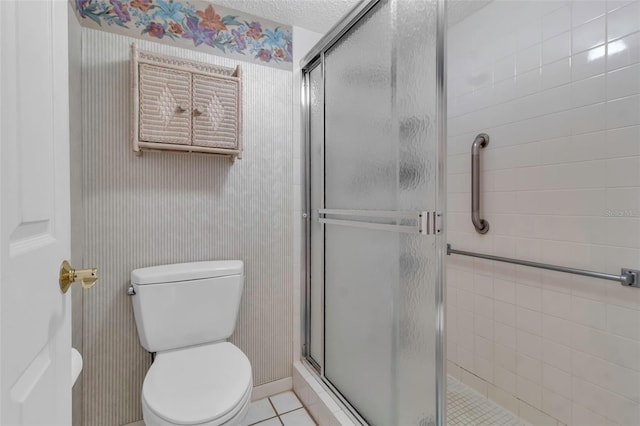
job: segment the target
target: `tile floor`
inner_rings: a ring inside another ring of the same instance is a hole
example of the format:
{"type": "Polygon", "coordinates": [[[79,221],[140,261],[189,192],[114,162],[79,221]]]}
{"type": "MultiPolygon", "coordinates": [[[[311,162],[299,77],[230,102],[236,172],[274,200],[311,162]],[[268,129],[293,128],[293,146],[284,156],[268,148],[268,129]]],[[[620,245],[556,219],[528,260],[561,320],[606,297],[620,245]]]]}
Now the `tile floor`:
{"type": "Polygon", "coordinates": [[[447,426],[491,426],[495,425],[516,426],[527,426],[527,424],[512,413],[495,403],[489,400],[479,393],[462,383],[456,379],[449,376],[447,386],[447,426]]]}
{"type": "MultiPolygon", "coordinates": [[[[447,411],[448,415],[447,426],[528,426],[528,424],[504,408],[486,398],[477,392],[449,375],[447,391],[447,411]]],[[[249,407],[243,425],[272,426],[315,426],[316,424],[297,397],[291,390],[271,397],[252,402],[249,407]]]]}
{"type": "Polygon", "coordinates": [[[291,390],[271,397],[252,402],[249,406],[243,425],[276,426],[315,426],[316,424],[297,397],[291,390]]]}

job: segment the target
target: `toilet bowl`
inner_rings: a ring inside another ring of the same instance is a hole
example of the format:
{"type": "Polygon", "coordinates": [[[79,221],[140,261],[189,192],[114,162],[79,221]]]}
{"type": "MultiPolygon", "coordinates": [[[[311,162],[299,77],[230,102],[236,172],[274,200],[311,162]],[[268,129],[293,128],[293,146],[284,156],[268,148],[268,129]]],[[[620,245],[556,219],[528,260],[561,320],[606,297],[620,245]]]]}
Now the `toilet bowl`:
{"type": "Polygon", "coordinates": [[[235,328],[243,282],[243,264],[239,261],[222,261],[158,266],[134,270],[131,276],[134,309],[141,345],[157,355],[144,380],[141,401],[145,426],[197,425],[240,425],[247,412],[253,386],[251,365],[245,354],[237,347],[226,341],[235,328]]]}
{"type": "Polygon", "coordinates": [[[227,342],[223,342],[167,352],[159,354],[145,377],[142,393],[142,403],[144,416],[147,426],[156,425],[230,425],[239,424],[244,417],[250,400],[252,387],[251,367],[247,358],[237,347],[227,342]]]}

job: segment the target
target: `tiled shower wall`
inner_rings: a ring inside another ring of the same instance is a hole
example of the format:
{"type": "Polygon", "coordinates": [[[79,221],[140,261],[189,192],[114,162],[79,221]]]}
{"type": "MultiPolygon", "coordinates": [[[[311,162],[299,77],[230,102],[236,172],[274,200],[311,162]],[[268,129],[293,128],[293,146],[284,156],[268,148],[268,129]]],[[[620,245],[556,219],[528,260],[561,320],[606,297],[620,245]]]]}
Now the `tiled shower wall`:
{"type": "MultiPolygon", "coordinates": [[[[495,1],[449,29],[448,74],[448,238],[454,248],[618,274],[621,267],[640,268],[640,1],[495,1]],[[478,132],[488,132],[492,141],[482,152],[482,212],[492,227],[486,235],[476,234],[470,220],[470,146],[478,132]]],[[[640,289],[624,288],[618,283],[451,255],[447,260],[448,365],[498,402],[538,423],[577,425],[640,425],[640,289]]]]}
{"type": "Polygon", "coordinates": [[[71,119],[82,120],[81,162],[76,165],[82,168],[81,195],[76,197],[74,205],[81,206],[84,217],[84,242],[78,264],[99,267],[100,279],[95,287],[84,292],[81,311],[84,367],[82,378],[83,398],[81,424],[110,426],[126,424],[141,419],[140,399],[142,382],[152,358],[140,345],[133,316],[131,299],[126,293],[130,272],[135,268],[168,263],[223,259],[242,259],[245,263],[245,283],[238,322],[231,340],[246,353],[252,364],[255,386],[292,376],[293,279],[292,241],[293,221],[292,72],[145,41],[137,40],[140,49],[231,67],[241,64],[243,79],[243,159],[232,164],[229,159],[207,155],[169,152],[146,152],[139,158],[132,153],[130,120],[131,108],[129,69],[130,47],[135,38],[82,28],[82,72],[81,77],[82,93],[81,115],[71,119]]]}

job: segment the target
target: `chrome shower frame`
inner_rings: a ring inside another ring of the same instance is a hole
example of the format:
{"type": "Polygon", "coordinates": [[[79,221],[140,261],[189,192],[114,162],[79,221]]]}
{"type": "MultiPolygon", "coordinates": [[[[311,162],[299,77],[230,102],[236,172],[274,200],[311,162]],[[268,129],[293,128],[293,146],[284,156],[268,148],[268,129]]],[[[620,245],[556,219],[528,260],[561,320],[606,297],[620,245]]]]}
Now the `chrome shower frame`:
{"type": "MultiPolygon", "coordinates": [[[[301,330],[302,353],[300,357],[304,364],[343,404],[353,419],[363,424],[368,424],[331,383],[324,377],[324,367],[313,359],[310,354],[311,332],[311,323],[310,230],[311,211],[310,152],[310,98],[309,75],[312,70],[319,66],[324,84],[324,54],[337,42],[373,8],[382,0],[362,0],[336,25],[319,41],[301,61],[301,109],[303,128],[302,152],[305,158],[302,163],[303,207],[302,217],[304,221],[302,246],[305,250],[301,265],[301,280],[304,284],[304,297],[301,316],[303,323],[301,330]]],[[[446,51],[446,0],[428,0],[437,2],[436,57],[436,103],[438,107],[437,116],[437,161],[438,167],[436,187],[436,197],[437,209],[442,215],[442,225],[446,223],[446,51]]],[[[446,363],[445,296],[444,285],[445,281],[446,227],[441,225],[442,230],[436,237],[436,261],[437,267],[435,288],[436,324],[435,346],[436,354],[436,426],[446,425],[446,363]]],[[[324,201],[324,186],[322,186],[322,197],[324,201]]]]}

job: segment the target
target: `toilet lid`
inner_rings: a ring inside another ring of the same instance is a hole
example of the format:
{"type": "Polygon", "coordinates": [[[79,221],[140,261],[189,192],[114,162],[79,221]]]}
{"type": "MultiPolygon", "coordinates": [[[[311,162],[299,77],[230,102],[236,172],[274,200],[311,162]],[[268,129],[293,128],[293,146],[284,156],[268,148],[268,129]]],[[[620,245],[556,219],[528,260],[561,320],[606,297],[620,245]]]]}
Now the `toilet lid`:
{"type": "Polygon", "coordinates": [[[155,414],[171,423],[188,425],[208,422],[223,416],[235,408],[243,399],[251,385],[251,366],[245,354],[230,342],[218,343],[159,353],[147,374],[144,381],[142,395],[147,405],[155,414]]]}

